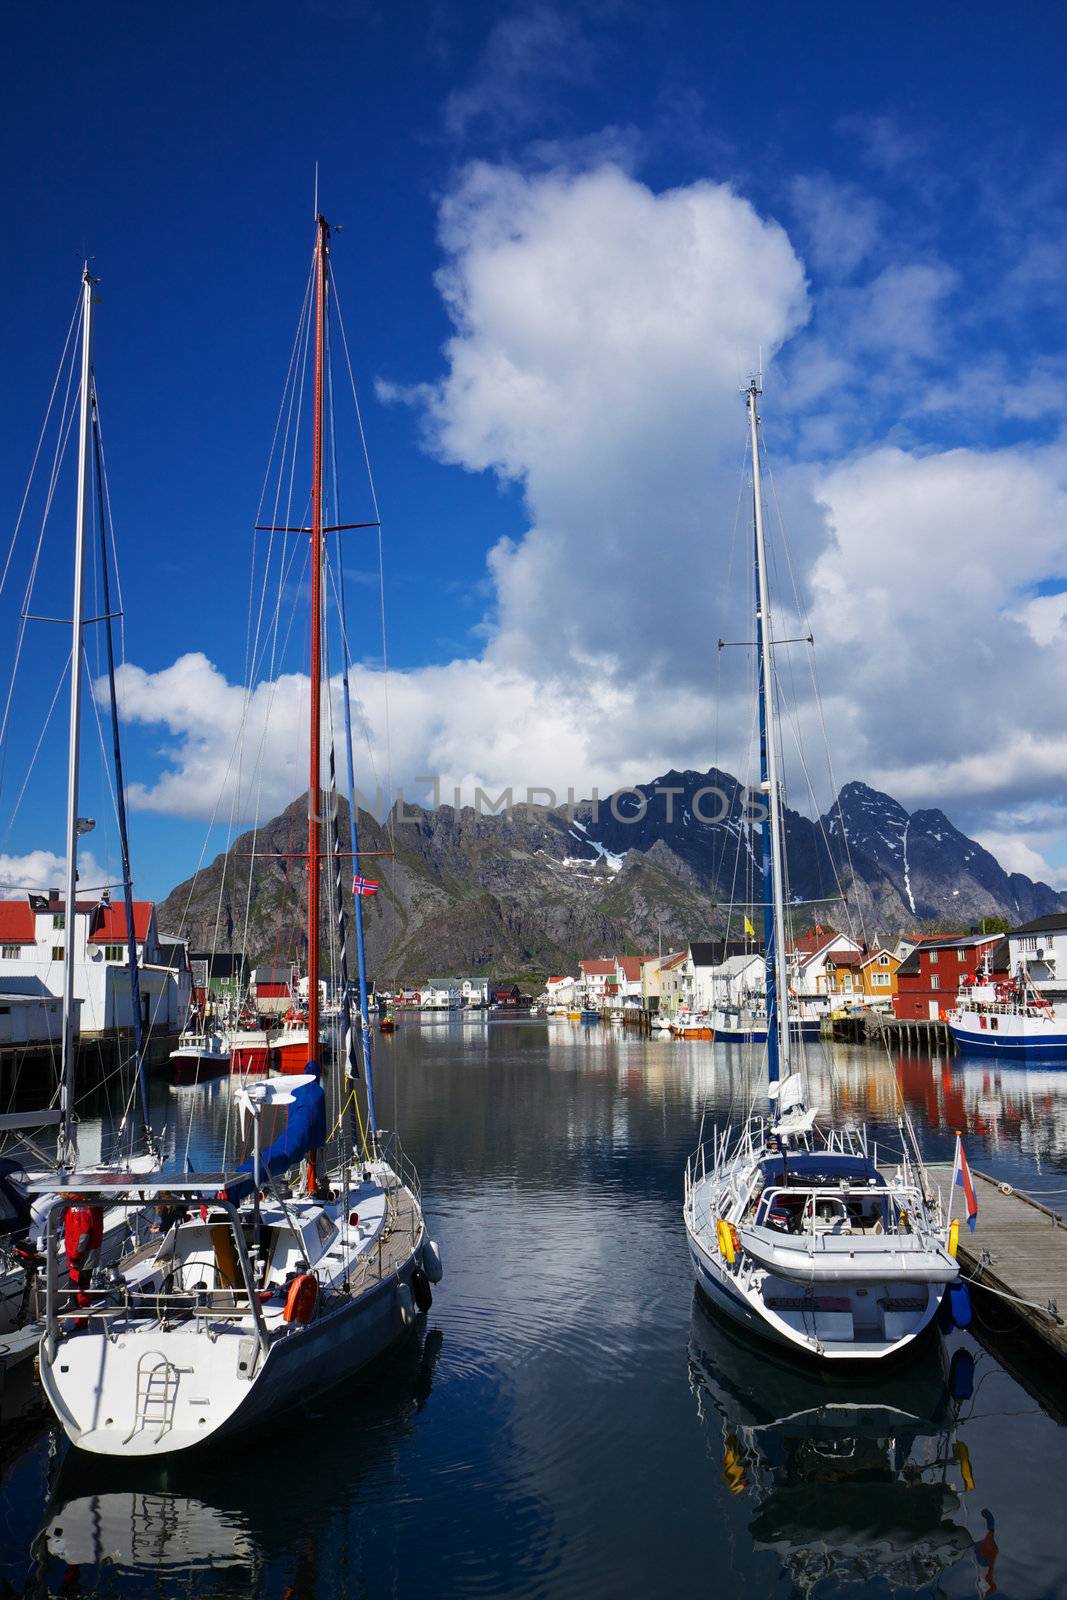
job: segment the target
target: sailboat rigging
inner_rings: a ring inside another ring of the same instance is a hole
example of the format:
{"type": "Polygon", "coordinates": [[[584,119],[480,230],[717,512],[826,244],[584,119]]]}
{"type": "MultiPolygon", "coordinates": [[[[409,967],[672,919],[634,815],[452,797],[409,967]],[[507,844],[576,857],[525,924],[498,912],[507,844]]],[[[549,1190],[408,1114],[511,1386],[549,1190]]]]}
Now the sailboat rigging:
{"type": "Polygon", "coordinates": [[[776,677],[761,480],[758,382],[754,377],[745,390],[752,464],[753,533],[761,790],[768,810],[763,826],[765,987],[767,1110],[739,1130],[719,1129],[690,1158],[685,1171],[684,1220],[698,1286],[726,1314],[771,1339],[826,1360],[881,1358],[905,1347],[930,1323],[946,1290],[959,1276],[942,1200],[932,1193],[908,1119],[899,1121],[902,1153],[886,1170],[863,1130],[819,1128],[816,1109],[807,1104],[802,1052],[795,1042],[787,961],[782,780],[776,718],[776,677]]]}
{"type": "MultiPolygon", "coordinates": [[[[282,1074],[236,1091],[242,1122],[252,1121],[252,1157],[232,1171],[120,1182],[109,1176],[71,1174],[66,1182],[92,1198],[132,1208],[149,1202],[160,1208],[160,1234],[84,1297],[72,1325],[55,1270],[57,1223],[50,1212],[45,1327],[40,1349],[41,1384],[70,1438],[85,1451],[112,1456],[162,1456],[232,1436],[344,1381],[396,1341],[428,1307],[442,1272],[439,1250],[426,1234],[418,1180],[394,1136],[383,1146],[373,1118],[365,975],[358,901],[359,987],[368,1126],[349,1147],[344,1107],[354,1107],[358,1074],[345,966],[341,961],[345,1053],[338,1086],[346,1101],[328,1135],[320,1024],[322,874],[332,861],[339,944],[345,934],[332,730],[328,750],[330,789],[322,788],[326,645],[325,579],[325,526],[323,485],[330,229],[322,215],[316,218],[314,257],[314,370],[311,515],[310,538],[309,778],[307,848],[307,1005],[304,1037],[295,1018],[281,1049],[282,1074]],[[287,1113],[284,1130],[264,1149],[260,1118],[272,1107],[287,1113]]],[[[350,797],[355,784],[349,749],[350,797]]]]}

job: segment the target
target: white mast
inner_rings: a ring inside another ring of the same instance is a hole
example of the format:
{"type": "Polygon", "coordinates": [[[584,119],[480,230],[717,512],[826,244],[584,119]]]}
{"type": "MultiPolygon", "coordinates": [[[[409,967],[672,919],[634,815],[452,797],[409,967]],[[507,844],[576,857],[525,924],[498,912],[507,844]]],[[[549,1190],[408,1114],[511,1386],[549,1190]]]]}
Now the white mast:
{"type": "Polygon", "coordinates": [[[782,1080],[789,1074],[788,967],[786,944],[780,781],[778,771],[774,662],[762,504],[757,402],[761,390],[756,378],[751,378],[747,393],[751,438],[757,582],[757,611],[761,649],[760,672],[763,679],[767,776],[768,826],[770,830],[771,879],[774,937],[774,967],[779,1074],[782,1080]]]}
{"type": "Polygon", "coordinates": [[[76,1132],[71,1112],[71,1094],[75,1056],[75,1019],[74,978],[76,919],[79,767],[84,616],[84,552],[86,531],[91,508],[91,452],[93,415],[92,324],[94,283],[86,264],[83,271],[82,338],[77,507],[75,537],[68,758],[68,780],[63,995],[63,1019],[58,1156],[61,1167],[77,1160],[76,1132]]]}

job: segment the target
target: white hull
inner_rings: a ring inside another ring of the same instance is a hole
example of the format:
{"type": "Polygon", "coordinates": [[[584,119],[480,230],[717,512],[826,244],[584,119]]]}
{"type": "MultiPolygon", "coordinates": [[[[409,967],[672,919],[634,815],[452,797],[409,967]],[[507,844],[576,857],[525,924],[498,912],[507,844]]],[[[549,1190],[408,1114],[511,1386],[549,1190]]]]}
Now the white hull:
{"type": "MultiPolygon", "coordinates": [[[[354,1174],[348,1201],[287,1201],[285,1209],[264,1209],[261,1237],[270,1241],[262,1265],[251,1255],[244,1284],[255,1283],[260,1310],[251,1312],[246,1289],[223,1287],[218,1224],[201,1224],[196,1206],[176,1231],[123,1264],[124,1285],[98,1299],[85,1326],[73,1321],[69,1310],[41,1337],[41,1384],[70,1441],[85,1452],[122,1458],[171,1456],[208,1443],[223,1443],[350,1379],[398,1340],[415,1320],[412,1277],[425,1258],[425,1232],[418,1200],[383,1163],[364,1181],[354,1174]],[[284,1312],[293,1275],[308,1274],[308,1261],[322,1288],[309,1321],[288,1320],[284,1312]]],[[[425,1269],[427,1280],[439,1276],[433,1251],[425,1269]]],[[[251,1227],[253,1212],[247,1207],[239,1214],[245,1231],[251,1227]]]]}
{"type": "Polygon", "coordinates": [[[855,1337],[855,1313],[862,1300],[881,1290],[883,1298],[890,1298],[891,1286],[887,1283],[851,1287],[841,1286],[831,1299],[848,1302],[850,1310],[819,1310],[820,1294],[799,1295],[795,1281],[765,1277],[759,1295],[745,1295],[717,1252],[713,1254],[688,1231],[689,1250],[698,1284],[711,1303],[743,1326],[778,1345],[833,1361],[880,1361],[901,1351],[931,1324],[943,1296],[945,1285],[928,1285],[922,1290],[923,1307],[907,1314],[907,1330],[887,1339],[883,1312],[882,1335],[866,1339],[855,1337]],[[777,1313],[766,1303],[768,1299],[789,1303],[809,1302],[811,1310],[777,1313]]]}

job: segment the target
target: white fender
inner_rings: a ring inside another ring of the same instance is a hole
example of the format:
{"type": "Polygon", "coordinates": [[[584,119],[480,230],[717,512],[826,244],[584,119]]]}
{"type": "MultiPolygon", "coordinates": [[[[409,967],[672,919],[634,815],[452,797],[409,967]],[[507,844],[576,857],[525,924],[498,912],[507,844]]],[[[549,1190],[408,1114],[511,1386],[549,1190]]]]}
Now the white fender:
{"type": "Polygon", "coordinates": [[[402,1282],[397,1285],[397,1304],[402,1325],[406,1327],[413,1323],[416,1313],[413,1295],[409,1283],[402,1282]]]}
{"type": "Polygon", "coordinates": [[[443,1277],[443,1266],[439,1245],[434,1241],[427,1239],[423,1245],[421,1254],[423,1270],[431,1284],[439,1284],[443,1277]]]}

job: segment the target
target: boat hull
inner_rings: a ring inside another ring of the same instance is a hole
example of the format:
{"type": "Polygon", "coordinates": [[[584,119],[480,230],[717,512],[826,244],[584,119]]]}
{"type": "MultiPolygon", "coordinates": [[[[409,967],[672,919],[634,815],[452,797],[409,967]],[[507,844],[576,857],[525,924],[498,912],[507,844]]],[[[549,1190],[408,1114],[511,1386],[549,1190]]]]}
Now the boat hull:
{"type": "Polygon", "coordinates": [[[277,1070],[277,1054],[274,1048],[263,1035],[244,1041],[238,1036],[232,1040],[230,1064],[232,1072],[243,1075],[252,1075],[265,1074],[277,1070]]]}
{"type": "Polygon", "coordinates": [[[976,1016],[964,1022],[949,1019],[948,1026],[952,1037],[960,1051],[1017,1060],[1067,1060],[1067,1027],[1062,1019],[1056,1018],[1050,1026],[1038,1019],[1011,1017],[996,1018],[1000,1025],[996,1031],[981,1028],[976,1016]]]}
{"type": "Polygon", "coordinates": [[[222,1055],[175,1051],[169,1056],[171,1082],[180,1085],[187,1085],[211,1079],[231,1071],[231,1058],[229,1054],[222,1055]]]}
{"type": "MultiPolygon", "coordinates": [[[[712,1305],[746,1329],[774,1345],[824,1361],[880,1363],[908,1348],[931,1324],[940,1305],[946,1285],[940,1284],[925,1286],[925,1304],[920,1312],[911,1311],[908,1328],[897,1336],[866,1339],[834,1337],[835,1324],[843,1328],[845,1313],[840,1309],[840,1296],[810,1296],[811,1314],[800,1319],[812,1323],[812,1333],[759,1312],[748,1297],[741,1292],[718,1254],[709,1252],[687,1226],[688,1245],[698,1288],[712,1305]]],[[[796,1286],[781,1280],[780,1286],[782,1299],[797,1293],[796,1286]]],[[[862,1285],[864,1295],[874,1286],[862,1285]]]]}
{"type": "Polygon", "coordinates": [[[159,1333],[153,1328],[123,1334],[121,1364],[105,1334],[76,1338],[61,1345],[62,1362],[49,1362],[44,1338],[40,1348],[41,1385],[73,1446],[89,1454],[154,1459],[224,1446],[255,1428],[274,1424],[281,1414],[293,1410],[351,1380],[408,1334],[415,1320],[410,1311],[412,1275],[421,1262],[425,1234],[421,1231],[394,1271],[355,1298],[342,1302],[306,1326],[274,1341],[249,1378],[237,1375],[242,1359],[248,1361],[255,1339],[224,1331],[212,1341],[191,1329],[187,1334],[167,1333],[168,1358],[176,1387],[173,1421],[165,1430],[138,1420],[135,1392],[130,1383],[131,1361],[161,1358],[159,1333]],[[85,1424],[75,1414],[70,1397],[81,1393],[85,1424]]]}

